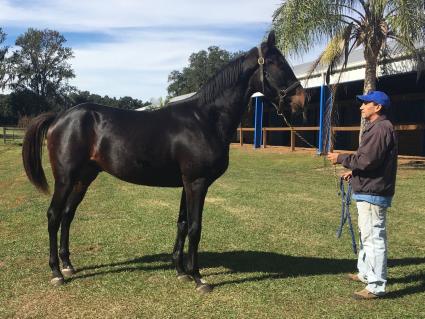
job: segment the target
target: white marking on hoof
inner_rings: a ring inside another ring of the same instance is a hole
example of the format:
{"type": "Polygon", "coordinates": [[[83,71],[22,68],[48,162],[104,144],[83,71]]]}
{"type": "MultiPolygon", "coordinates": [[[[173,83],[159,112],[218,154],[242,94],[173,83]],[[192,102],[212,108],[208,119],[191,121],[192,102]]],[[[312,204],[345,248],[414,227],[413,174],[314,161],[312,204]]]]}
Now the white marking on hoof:
{"type": "Polygon", "coordinates": [[[64,284],[64,279],[61,277],[55,277],[50,280],[50,284],[54,286],[60,286],[64,284]]]}
{"type": "Polygon", "coordinates": [[[76,273],[75,269],[73,268],[63,268],[62,270],[62,274],[65,276],[69,277],[76,273]]]}
{"type": "Polygon", "coordinates": [[[184,275],[178,275],[177,277],[179,281],[186,282],[192,281],[193,279],[192,277],[186,274],[182,274],[184,275]]]}
{"type": "Polygon", "coordinates": [[[196,287],[196,291],[202,294],[206,294],[211,292],[213,290],[212,286],[211,286],[207,284],[203,284],[196,287]]]}

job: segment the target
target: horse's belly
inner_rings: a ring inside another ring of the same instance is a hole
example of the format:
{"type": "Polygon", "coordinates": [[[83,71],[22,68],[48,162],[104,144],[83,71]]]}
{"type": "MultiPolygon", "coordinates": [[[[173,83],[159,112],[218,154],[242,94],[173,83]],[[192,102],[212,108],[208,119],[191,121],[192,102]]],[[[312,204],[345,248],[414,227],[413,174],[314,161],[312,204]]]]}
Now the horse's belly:
{"type": "Polygon", "coordinates": [[[127,168],[121,172],[108,172],[111,174],[122,180],[132,183],[141,185],[163,187],[182,187],[182,179],[181,174],[179,169],[175,167],[148,167],[142,168],[136,167],[131,169],[127,168]]]}

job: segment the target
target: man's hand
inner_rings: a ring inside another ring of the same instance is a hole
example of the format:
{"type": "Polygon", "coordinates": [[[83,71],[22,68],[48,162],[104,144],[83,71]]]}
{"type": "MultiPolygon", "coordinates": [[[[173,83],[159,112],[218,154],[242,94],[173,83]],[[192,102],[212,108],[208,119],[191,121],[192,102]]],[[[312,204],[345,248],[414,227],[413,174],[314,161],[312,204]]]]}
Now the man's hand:
{"type": "Polygon", "coordinates": [[[352,171],[347,172],[343,173],[341,177],[346,181],[350,180],[352,177],[352,171]]]}
{"type": "Polygon", "coordinates": [[[331,164],[336,164],[337,162],[337,160],[339,153],[337,153],[329,152],[327,155],[327,159],[333,163],[331,164]]]}

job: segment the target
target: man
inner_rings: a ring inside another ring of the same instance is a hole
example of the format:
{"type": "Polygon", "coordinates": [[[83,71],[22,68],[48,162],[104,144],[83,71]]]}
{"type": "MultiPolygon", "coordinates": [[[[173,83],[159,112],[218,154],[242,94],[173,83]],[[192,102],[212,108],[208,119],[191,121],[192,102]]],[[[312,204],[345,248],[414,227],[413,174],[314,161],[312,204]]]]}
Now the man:
{"type": "Polygon", "coordinates": [[[358,150],[353,154],[328,153],[327,157],[334,164],[338,163],[351,170],[350,172],[343,174],[343,178],[347,180],[351,179],[355,199],[357,204],[358,216],[358,224],[360,232],[360,248],[357,266],[359,274],[348,274],[349,279],[367,284],[364,290],[354,292],[353,298],[358,299],[375,299],[384,295],[387,278],[387,253],[386,214],[387,208],[391,206],[391,202],[394,195],[397,165],[397,140],[393,126],[386,116],[390,106],[390,99],[383,91],[370,91],[367,95],[356,96],[362,103],[360,108],[362,117],[366,120],[364,132],[358,150]]]}

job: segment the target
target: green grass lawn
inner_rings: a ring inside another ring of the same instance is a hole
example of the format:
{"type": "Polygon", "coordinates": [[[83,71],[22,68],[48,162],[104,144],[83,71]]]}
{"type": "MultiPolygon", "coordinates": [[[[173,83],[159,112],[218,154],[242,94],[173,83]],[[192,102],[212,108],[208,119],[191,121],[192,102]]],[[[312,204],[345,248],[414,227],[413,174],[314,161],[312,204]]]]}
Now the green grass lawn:
{"type": "MultiPolygon", "coordinates": [[[[353,291],[363,288],[361,284],[346,281],[342,275],[355,270],[356,258],[352,252],[348,229],[344,229],[342,238],[338,240],[335,235],[340,220],[340,204],[332,168],[320,158],[307,154],[281,154],[232,148],[229,170],[209,189],[204,211],[204,222],[199,256],[203,277],[215,287],[211,294],[199,295],[192,284],[177,281],[170,259],[175,237],[177,213],[181,189],[151,188],[125,183],[102,173],[92,185],[78,210],[71,229],[71,250],[73,263],[80,271],[61,288],[49,286],[48,241],[46,212],[50,198],[37,192],[27,180],[22,167],[19,145],[0,144],[0,317],[33,318],[75,317],[80,318],[271,318],[425,318],[425,168],[420,165],[400,165],[394,206],[388,212],[389,266],[388,296],[384,299],[371,301],[356,301],[351,298],[353,291]]],[[[45,168],[52,186],[49,162],[44,159],[45,168]]],[[[356,223],[356,210],[352,204],[353,219],[356,223]]]]}

